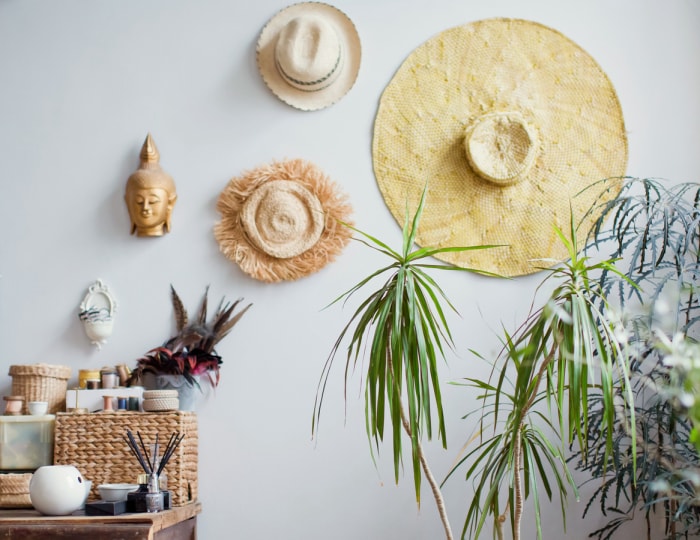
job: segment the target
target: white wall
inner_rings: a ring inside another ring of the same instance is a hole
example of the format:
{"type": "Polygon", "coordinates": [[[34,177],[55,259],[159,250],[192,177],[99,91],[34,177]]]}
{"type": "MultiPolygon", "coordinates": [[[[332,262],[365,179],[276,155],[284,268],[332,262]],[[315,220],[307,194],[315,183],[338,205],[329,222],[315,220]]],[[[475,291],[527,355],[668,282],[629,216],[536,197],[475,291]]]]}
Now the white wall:
{"type": "MultiPolygon", "coordinates": [[[[379,95],[405,57],[424,40],[449,27],[493,16],[526,18],[551,26],[581,45],[601,64],[618,91],[629,132],[629,175],[666,177],[675,182],[697,180],[700,137],[700,5],[694,0],[619,0],[563,1],[340,0],[336,2],[356,23],[363,42],[362,66],[356,85],[342,101],[327,110],[303,114],[277,100],[263,83],[255,65],[255,43],[262,25],[286,3],[276,0],[251,2],[159,0],[0,0],[0,362],[0,394],[10,391],[9,364],[43,362],[67,364],[77,369],[129,362],[169,336],[172,330],[169,284],[174,285],[188,306],[195,308],[207,283],[213,300],[243,296],[255,305],[218,349],[225,359],[219,391],[199,409],[201,539],[440,539],[442,530],[426,485],[420,512],[415,506],[410,473],[395,487],[388,445],[374,470],[365,436],[359,374],[353,378],[344,417],[341,358],[331,378],[318,441],[311,441],[311,416],[317,381],[329,350],[353,308],[321,308],[379,264],[373,253],[353,242],[337,262],[298,282],[267,285],[251,280],[220,254],[211,229],[218,219],[214,202],[230,177],[274,159],[302,157],[318,164],[352,197],[357,225],[395,244],[400,232],[381,198],[373,176],[370,148],[373,122],[379,95]],[[131,237],[123,193],[126,179],[137,165],[141,142],[150,130],[160,150],[162,166],[174,177],[179,195],[170,235],[154,240],[131,237]],[[90,346],[75,315],[87,286],[99,276],[112,288],[120,304],[114,336],[99,353],[90,346]]],[[[444,383],[486,372],[467,349],[493,354],[501,322],[510,328],[524,316],[540,275],[507,282],[456,274],[439,277],[462,315],[451,319],[458,346],[440,373],[444,383]]],[[[445,384],[448,451],[435,442],[427,446],[436,475],[443,479],[473,426],[460,418],[475,405],[473,391],[445,384]]],[[[599,524],[596,518],[580,521],[583,504],[571,501],[568,532],[564,536],[557,504],[546,512],[546,538],[582,538],[599,524]]],[[[453,528],[459,532],[472,489],[458,476],[446,485],[445,494],[453,528]]],[[[533,537],[529,512],[525,537],[533,537]]]]}

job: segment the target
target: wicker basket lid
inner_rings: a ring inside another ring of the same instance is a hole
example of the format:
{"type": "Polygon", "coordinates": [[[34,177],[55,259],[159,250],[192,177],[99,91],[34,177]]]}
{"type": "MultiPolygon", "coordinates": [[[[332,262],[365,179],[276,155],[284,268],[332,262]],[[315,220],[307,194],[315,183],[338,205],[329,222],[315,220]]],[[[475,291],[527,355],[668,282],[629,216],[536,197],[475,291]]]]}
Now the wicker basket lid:
{"type": "Polygon", "coordinates": [[[60,365],[54,365],[39,363],[40,364],[26,365],[13,365],[9,367],[9,376],[17,376],[36,375],[56,378],[61,379],[69,379],[71,375],[71,367],[60,365]]]}

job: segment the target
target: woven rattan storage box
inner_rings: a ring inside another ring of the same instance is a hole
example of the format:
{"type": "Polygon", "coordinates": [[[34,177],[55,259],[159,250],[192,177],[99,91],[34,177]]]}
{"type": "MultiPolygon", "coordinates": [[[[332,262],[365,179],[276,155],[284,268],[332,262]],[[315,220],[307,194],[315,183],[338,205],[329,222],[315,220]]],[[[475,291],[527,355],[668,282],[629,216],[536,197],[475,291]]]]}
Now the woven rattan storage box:
{"type": "Polygon", "coordinates": [[[0,508],[32,508],[29,492],[29,484],[33,473],[2,473],[0,476],[0,508]]]}
{"type": "Polygon", "coordinates": [[[144,472],[125,440],[128,429],[137,437],[138,431],[146,445],[154,442],[157,433],[163,449],[173,432],[185,433],[184,438],[170,459],[165,469],[168,479],[168,489],[171,493],[172,506],[181,506],[198,499],[198,433],[196,412],[172,411],[155,413],[122,411],[82,414],[62,413],[56,414],[54,450],[54,464],[75,465],[86,479],[93,481],[90,499],[99,498],[98,485],[106,483],[136,483],[137,475],[144,472]]]}

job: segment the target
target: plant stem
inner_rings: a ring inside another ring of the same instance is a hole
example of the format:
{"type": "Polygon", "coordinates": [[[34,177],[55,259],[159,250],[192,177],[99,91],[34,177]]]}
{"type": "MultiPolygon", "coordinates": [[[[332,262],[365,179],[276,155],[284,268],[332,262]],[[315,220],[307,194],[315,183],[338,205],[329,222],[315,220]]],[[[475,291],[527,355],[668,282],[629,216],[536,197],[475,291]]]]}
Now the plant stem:
{"type": "MultiPolygon", "coordinates": [[[[433,475],[423,452],[422,446],[419,440],[416,440],[416,445],[419,458],[422,467],[426,478],[431,487],[438,510],[445,532],[447,540],[453,540],[453,535],[447,515],[441,491],[433,475]]],[[[409,424],[406,418],[403,403],[399,403],[401,420],[402,420],[403,426],[409,437],[412,435],[409,424]]]]}
{"type": "Polygon", "coordinates": [[[521,534],[521,523],[523,507],[521,477],[520,471],[521,451],[521,442],[522,432],[520,428],[522,424],[522,419],[516,432],[514,448],[514,489],[515,493],[514,512],[514,521],[513,540],[520,540],[521,534]]]}
{"type": "Polygon", "coordinates": [[[506,519],[506,515],[509,509],[510,501],[507,501],[503,514],[499,515],[495,521],[496,531],[498,540],[504,540],[503,531],[503,524],[506,519]]]}
{"type": "Polygon", "coordinates": [[[536,398],[542,378],[554,356],[554,351],[551,351],[542,363],[535,376],[534,380],[533,389],[527,401],[518,413],[518,420],[515,430],[513,464],[514,480],[514,509],[513,540],[520,540],[521,536],[521,525],[523,509],[522,480],[520,470],[521,466],[522,442],[522,428],[526,417],[536,398]]]}

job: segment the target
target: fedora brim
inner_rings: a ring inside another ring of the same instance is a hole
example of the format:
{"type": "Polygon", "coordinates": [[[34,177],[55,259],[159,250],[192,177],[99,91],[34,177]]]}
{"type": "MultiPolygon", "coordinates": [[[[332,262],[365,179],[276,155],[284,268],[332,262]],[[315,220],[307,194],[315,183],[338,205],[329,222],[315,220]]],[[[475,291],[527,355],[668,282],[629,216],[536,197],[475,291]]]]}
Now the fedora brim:
{"type": "Polygon", "coordinates": [[[262,30],[258,40],[256,53],[258,68],[265,83],[280,100],[300,110],[311,111],[325,108],[339,101],[353,86],[358,76],[361,59],[361,43],[356,27],[346,14],[331,5],[319,2],[302,2],[286,7],[273,16],[262,30]],[[322,16],[332,24],[336,31],[341,44],[343,63],[341,72],[332,84],[324,88],[312,91],[301,90],[289,84],[278,71],[275,60],[275,47],[277,38],[280,32],[294,17],[311,13],[322,16]]]}

